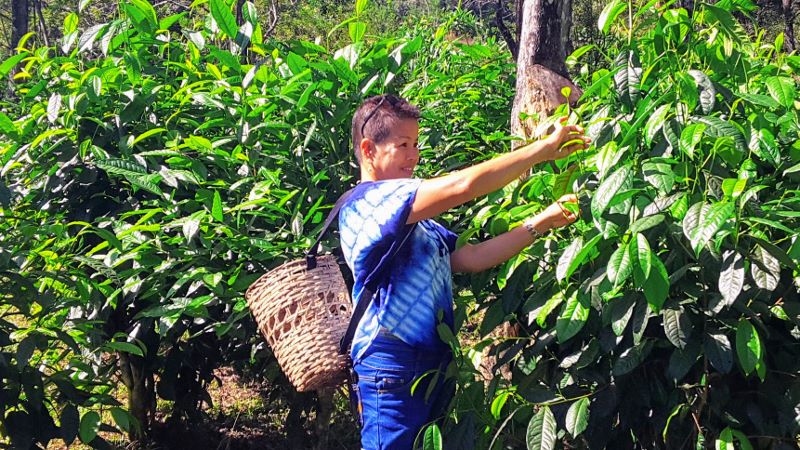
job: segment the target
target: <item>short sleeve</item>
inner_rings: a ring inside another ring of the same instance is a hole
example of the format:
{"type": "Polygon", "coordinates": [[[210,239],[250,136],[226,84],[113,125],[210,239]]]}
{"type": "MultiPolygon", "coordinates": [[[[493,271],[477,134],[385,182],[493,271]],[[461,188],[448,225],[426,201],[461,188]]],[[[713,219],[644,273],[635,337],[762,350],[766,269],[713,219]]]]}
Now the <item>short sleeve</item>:
{"type": "Polygon", "coordinates": [[[439,225],[441,229],[442,235],[447,245],[448,249],[451,254],[455,251],[458,238],[458,235],[449,230],[443,226],[439,225]]]}
{"type": "Polygon", "coordinates": [[[401,179],[362,183],[356,187],[350,198],[340,212],[339,220],[342,249],[346,260],[352,269],[356,278],[367,277],[379,266],[383,258],[394,250],[408,228],[407,222],[421,179],[401,179]]]}

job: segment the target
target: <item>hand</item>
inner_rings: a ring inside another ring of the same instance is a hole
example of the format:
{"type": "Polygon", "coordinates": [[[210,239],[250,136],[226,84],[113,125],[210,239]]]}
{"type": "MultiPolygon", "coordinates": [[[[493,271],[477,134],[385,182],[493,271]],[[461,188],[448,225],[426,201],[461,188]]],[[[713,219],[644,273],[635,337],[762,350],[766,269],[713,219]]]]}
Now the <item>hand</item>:
{"type": "Polygon", "coordinates": [[[564,125],[567,119],[565,116],[556,125],[555,131],[549,136],[545,140],[546,145],[543,151],[543,160],[554,160],[564,158],[576,151],[587,148],[591,140],[583,135],[584,130],[581,126],[575,125],[564,125]]]}
{"type": "Polygon", "coordinates": [[[557,201],[550,205],[543,211],[533,218],[536,230],[549,230],[562,227],[570,224],[574,222],[578,219],[578,215],[574,214],[566,208],[565,204],[574,204],[577,208],[578,204],[578,200],[575,194],[568,194],[563,196],[557,201]]]}

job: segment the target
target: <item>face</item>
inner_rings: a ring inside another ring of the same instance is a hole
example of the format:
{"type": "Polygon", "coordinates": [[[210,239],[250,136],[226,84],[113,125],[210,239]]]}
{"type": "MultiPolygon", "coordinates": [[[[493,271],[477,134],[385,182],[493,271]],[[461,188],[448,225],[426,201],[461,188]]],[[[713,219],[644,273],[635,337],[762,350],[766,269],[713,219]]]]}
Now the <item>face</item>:
{"type": "Polygon", "coordinates": [[[400,119],[395,122],[391,133],[381,144],[375,144],[368,139],[362,140],[361,148],[362,152],[362,165],[367,169],[364,177],[374,181],[381,180],[404,178],[411,178],[415,167],[419,161],[418,137],[419,127],[417,120],[413,119],[400,119]]]}

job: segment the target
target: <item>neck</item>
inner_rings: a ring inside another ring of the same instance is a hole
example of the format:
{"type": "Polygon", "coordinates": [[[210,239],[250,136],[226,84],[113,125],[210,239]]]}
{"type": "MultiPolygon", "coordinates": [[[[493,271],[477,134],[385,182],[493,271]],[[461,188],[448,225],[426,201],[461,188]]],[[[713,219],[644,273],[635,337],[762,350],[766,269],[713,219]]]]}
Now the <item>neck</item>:
{"type": "Polygon", "coordinates": [[[367,170],[363,167],[361,170],[361,182],[372,181],[377,181],[377,178],[367,170]]]}

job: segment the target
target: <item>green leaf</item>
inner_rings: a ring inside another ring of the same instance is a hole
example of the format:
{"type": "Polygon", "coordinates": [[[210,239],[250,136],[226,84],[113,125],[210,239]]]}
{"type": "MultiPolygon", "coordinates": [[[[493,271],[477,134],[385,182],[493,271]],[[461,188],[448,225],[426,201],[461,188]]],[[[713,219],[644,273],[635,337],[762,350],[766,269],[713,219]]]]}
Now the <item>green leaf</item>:
{"type": "Polygon", "coordinates": [[[0,78],[5,78],[12,69],[24,59],[30,55],[26,52],[23,52],[10,57],[4,61],[0,66],[0,78]]]}
{"type": "Polygon", "coordinates": [[[740,179],[730,178],[723,180],[722,189],[724,195],[735,199],[739,197],[744,191],[746,187],[747,183],[747,179],[740,179]]]}
{"type": "Polygon", "coordinates": [[[424,450],[442,450],[442,445],[443,445],[441,432],[437,424],[433,423],[427,427],[424,434],[423,447],[424,450]]]}
{"type": "Polygon", "coordinates": [[[590,298],[579,289],[576,289],[563,306],[556,324],[556,331],[558,342],[562,343],[568,340],[577,334],[584,326],[589,316],[590,298]]]}
{"type": "Polygon", "coordinates": [[[578,253],[583,246],[583,238],[579,236],[570,243],[560,256],[556,269],[556,279],[560,282],[569,277],[568,269],[578,253]]]}
{"type": "Polygon", "coordinates": [[[147,131],[136,137],[133,141],[131,145],[131,147],[137,144],[147,138],[160,133],[167,131],[165,128],[154,128],[147,131]]]}
{"type": "Polygon", "coordinates": [[[79,19],[77,14],[71,11],[64,19],[63,34],[66,35],[73,32],[77,30],[79,19]]]}
{"type": "Polygon", "coordinates": [[[736,92],[735,95],[748,102],[754,105],[759,106],[765,107],[772,110],[777,109],[782,105],[769,96],[758,94],[746,92],[736,92]]]}
{"type": "Polygon", "coordinates": [[[584,397],[572,403],[566,415],[566,429],[573,437],[577,437],[588,427],[589,409],[590,402],[588,397],[584,397]]]}
{"type": "Polygon", "coordinates": [[[87,444],[91,442],[97,435],[101,419],[99,414],[95,411],[87,411],[82,417],[80,422],[79,435],[81,441],[87,444]]]}
{"type": "Polygon", "coordinates": [[[13,121],[4,113],[0,111],[0,130],[4,134],[11,137],[16,139],[15,137],[20,133],[13,121]]]}
{"type": "Polygon", "coordinates": [[[735,450],[731,429],[727,426],[720,434],[719,438],[715,442],[715,450],[735,450]]]}
{"type": "Polygon", "coordinates": [[[642,164],[642,169],[645,180],[656,188],[660,193],[665,195],[671,193],[675,180],[675,175],[670,165],[662,162],[653,162],[649,161],[642,164]]]}
{"type": "Polygon", "coordinates": [[[49,122],[54,124],[57,119],[59,111],[61,107],[62,99],[61,95],[55,91],[50,97],[47,104],[47,117],[49,122]]]}
{"type": "Polygon", "coordinates": [[[143,166],[133,161],[121,159],[107,159],[103,160],[95,161],[95,165],[107,172],[110,173],[126,176],[138,176],[147,174],[147,169],[143,166]]]}
{"type": "Polygon", "coordinates": [[[663,327],[666,335],[670,342],[678,348],[683,349],[685,348],[692,330],[690,321],[681,308],[670,308],[664,310],[662,314],[663,320],[663,327]]]}
{"type": "Polygon", "coordinates": [[[130,430],[131,420],[131,416],[129,412],[121,408],[117,407],[112,407],[110,411],[114,421],[117,425],[122,431],[127,432],[130,430]]]}
{"type": "Polygon", "coordinates": [[[559,258],[558,264],[556,270],[556,276],[558,281],[562,281],[569,278],[586,259],[590,253],[594,250],[598,242],[602,239],[602,235],[597,234],[584,244],[582,235],[578,237],[567,247],[559,258]]]}
{"type": "Polygon", "coordinates": [[[676,381],[680,381],[691,369],[697,361],[700,354],[701,347],[699,342],[695,340],[688,343],[685,349],[675,349],[670,357],[667,373],[669,377],[676,381]]]}
{"type": "Polygon", "coordinates": [[[638,102],[641,94],[640,88],[642,73],[642,69],[639,65],[638,58],[633,51],[626,53],[620,53],[617,62],[620,65],[620,58],[622,67],[614,76],[615,87],[623,102],[632,107],[638,102]]]}
{"type": "Polygon", "coordinates": [[[229,4],[224,0],[209,0],[210,4],[210,8],[212,16],[222,31],[231,39],[236,39],[238,28],[235,17],[231,11],[229,4]]]}
{"type": "Polygon", "coordinates": [[[352,22],[348,24],[348,29],[351,40],[354,43],[360,42],[363,38],[366,31],[367,25],[365,22],[357,21],[356,22],[352,22]]]}
{"type": "Polygon", "coordinates": [[[628,244],[624,243],[620,243],[620,245],[617,249],[611,256],[607,266],[607,274],[608,280],[616,286],[622,285],[632,273],[633,265],[628,248],[628,244]]]}
{"type": "Polygon", "coordinates": [[[141,347],[132,343],[126,342],[122,342],[119,341],[115,342],[109,342],[105,344],[105,347],[115,351],[123,352],[133,354],[137,356],[143,357],[144,353],[141,347]]]}
{"type": "Polygon", "coordinates": [[[754,371],[757,364],[763,355],[763,350],[761,341],[758,332],[748,320],[742,319],[738,324],[736,334],[736,349],[740,364],[745,374],[748,375],[754,371]]]}
{"type": "Polygon", "coordinates": [[[619,376],[624,375],[630,372],[640,365],[642,361],[642,350],[640,346],[634,346],[626,349],[622,352],[614,363],[612,371],[615,376],[619,376]]]}
{"type": "Polygon", "coordinates": [[[508,399],[509,395],[511,395],[512,391],[504,390],[495,397],[491,404],[490,408],[490,412],[495,419],[499,419],[502,409],[505,405],[508,399]]]}
{"type": "Polygon", "coordinates": [[[612,330],[616,336],[621,336],[628,324],[633,313],[636,301],[636,297],[631,295],[626,295],[622,298],[618,298],[610,300],[609,303],[611,310],[610,314],[612,330]]]}
{"type": "Polygon", "coordinates": [[[637,220],[630,226],[629,230],[632,235],[645,231],[658,225],[663,222],[665,218],[663,214],[657,214],[644,217],[637,220]]]}
{"type": "Polygon", "coordinates": [[[693,123],[684,128],[681,134],[679,146],[680,151],[690,157],[694,157],[694,151],[699,143],[700,143],[705,132],[706,125],[699,123],[693,123]]]}
{"type": "Polygon", "coordinates": [[[648,146],[652,144],[654,138],[658,132],[662,129],[670,111],[672,104],[664,104],[657,108],[647,121],[644,128],[645,134],[645,141],[648,146]]]}
{"type": "Polygon", "coordinates": [[[705,133],[711,137],[720,138],[733,138],[737,150],[742,153],[746,152],[748,146],[740,130],[730,122],[715,116],[703,116],[701,117],[693,117],[693,120],[706,125],[705,133]]]}
{"type": "Polygon", "coordinates": [[[80,37],[78,41],[78,53],[82,53],[91,49],[98,38],[100,38],[106,31],[109,25],[104,23],[95,25],[86,30],[80,37]]]}
{"type": "Polygon", "coordinates": [[[355,13],[359,17],[365,10],[368,4],[368,0],[356,0],[355,13]]]}
{"type": "Polygon", "coordinates": [[[632,174],[632,165],[626,164],[611,174],[600,184],[591,200],[591,209],[593,217],[598,218],[604,213],[624,185],[630,182],[630,178],[632,174]]]}
{"type": "Polygon", "coordinates": [[[751,139],[749,147],[760,159],[778,167],[780,163],[780,148],[772,132],[765,128],[764,129],[752,130],[751,139]]]}
{"type": "Polygon", "coordinates": [[[766,78],[765,83],[772,98],[786,108],[792,108],[796,97],[796,90],[795,85],[792,79],[787,77],[774,76],[766,78]]]}
{"type": "Polygon", "coordinates": [[[631,252],[631,258],[635,264],[634,273],[634,277],[636,284],[642,286],[650,276],[653,256],[648,242],[645,236],[639,233],[635,234],[635,242],[632,240],[629,244],[629,248],[631,252]]]}
{"type": "MultiPolygon", "coordinates": [[[[549,298],[538,312],[536,317],[536,321],[538,325],[542,328],[544,328],[546,323],[547,318],[551,312],[555,310],[564,300],[564,295],[562,292],[558,292],[549,298]]],[[[573,296],[578,294],[573,291],[573,296]]]]}
{"type": "Polygon", "coordinates": [[[742,257],[737,251],[732,250],[728,250],[723,254],[722,268],[718,284],[719,289],[723,297],[725,304],[729,306],[733,304],[743,289],[745,276],[744,261],[742,257]]]}
{"type": "Polygon", "coordinates": [[[731,218],[734,212],[734,204],[729,202],[720,202],[712,204],[708,204],[703,202],[698,202],[690,207],[685,216],[683,222],[683,230],[685,235],[689,240],[697,256],[707,242],[712,238],[725,222],[731,218]]]}
{"type": "Polygon", "coordinates": [[[704,72],[697,70],[689,70],[688,72],[692,77],[697,85],[701,109],[702,113],[705,115],[709,115],[714,110],[716,99],[716,91],[710,79],[704,72]]]}
{"type": "Polygon", "coordinates": [[[214,194],[212,208],[211,210],[212,216],[217,222],[223,222],[223,210],[221,198],[219,191],[214,191],[214,194]]]}
{"type": "Polygon", "coordinates": [[[76,406],[72,404],[66,404],[63,409],[60,416],[60,426],[61,436],[68,447],[73,443],[79,432],[80,420],[79,412],[76,406]]]}
{"type": "Polygon", "coordinates": [[[780,278],[780,264],[777,259],[760,245],[756,245],[753,250],[750,260],[751,274],[757,286],[768,291],[772,291],[777,288],[780,278]]]}
{"type": "Polygon", "coordinates": [[[598,29],[604,34],[608,34],[612,25],[620,14],[627,10],[627,3],[621,0],[612,0],[611,2],[607,3],[601,12],[598,19],[598,29]]]}
{"type": "Polygon", "coordinates": [[[543,405],[539,410],[531,419],[528,425],[526,436],[527,450],[551,450],[555,449],[557,426],[555,418],[549,406],[543,405]]]}
{"type": "Polygon", "coordinates": [[[722,373],[727,373],[731,370],[733,363],[733,351],[729,340],[726,335],[719,333],[711,333],[706,336],[703,343],[704,353],[713,367],[722,373]]]}

